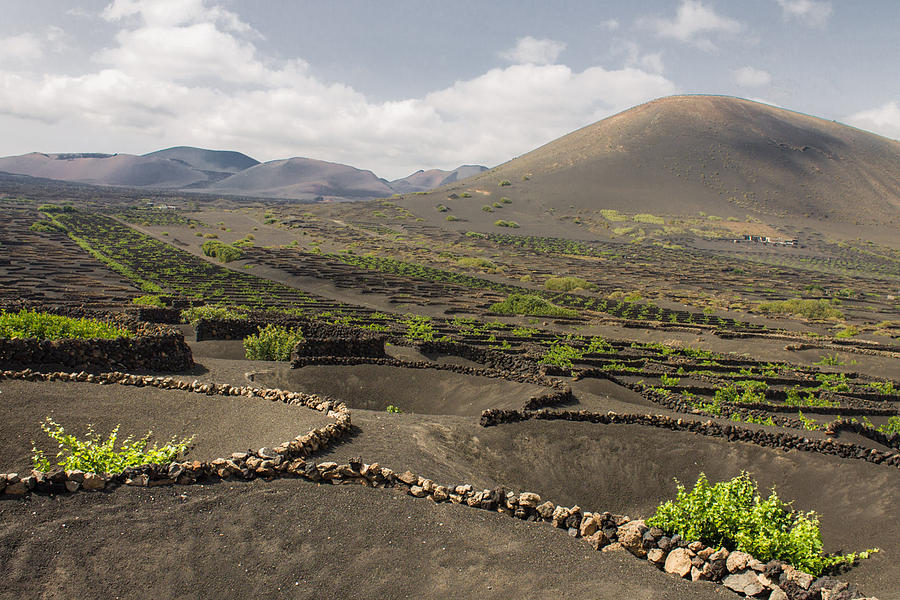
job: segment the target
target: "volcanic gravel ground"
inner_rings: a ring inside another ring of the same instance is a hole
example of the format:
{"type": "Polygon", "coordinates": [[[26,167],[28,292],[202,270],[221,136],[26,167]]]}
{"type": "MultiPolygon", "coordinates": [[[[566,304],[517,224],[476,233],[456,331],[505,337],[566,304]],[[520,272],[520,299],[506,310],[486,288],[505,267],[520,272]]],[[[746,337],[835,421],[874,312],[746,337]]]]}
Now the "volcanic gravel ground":
{"type": "Polygon", "coordinates": [[[210,396],[178,390],[86,383],[56,382],[31,382],[19,380],[0,380],[0,470],[26,472],[31,468],[32,440],[52,459],[57,451],[56,445],[39,427],[47,415],[82,440],[88,424],[93,424],[97,433],[105,438],[116,425],[120,425],[119,441],[130,435],[139,438],[152,429],[152,441],[167,443],[173,435],[181,438],[195,435],[194,444],[186,456],[191,459],[208,460],[253,448],[278,445],[329,421],[324,415],[309,409],[261,399],[215,395],[210,396]]]}

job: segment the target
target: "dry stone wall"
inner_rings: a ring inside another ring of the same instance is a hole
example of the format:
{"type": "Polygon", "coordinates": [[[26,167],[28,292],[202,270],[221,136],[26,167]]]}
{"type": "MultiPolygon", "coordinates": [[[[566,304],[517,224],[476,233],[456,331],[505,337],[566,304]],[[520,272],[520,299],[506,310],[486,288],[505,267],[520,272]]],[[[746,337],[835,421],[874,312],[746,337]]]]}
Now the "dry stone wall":
{"type": "Polygon", "coordinates": [[[169,331],[162,333],[131,338],[103,339],[66,339],[62,340],[12,339],[0,338],[0,367],[61,367],[70,369],[94,371],[116,369],[176,372],[188,370],[194,366],[191,351],[180,332],[169,331]]]}

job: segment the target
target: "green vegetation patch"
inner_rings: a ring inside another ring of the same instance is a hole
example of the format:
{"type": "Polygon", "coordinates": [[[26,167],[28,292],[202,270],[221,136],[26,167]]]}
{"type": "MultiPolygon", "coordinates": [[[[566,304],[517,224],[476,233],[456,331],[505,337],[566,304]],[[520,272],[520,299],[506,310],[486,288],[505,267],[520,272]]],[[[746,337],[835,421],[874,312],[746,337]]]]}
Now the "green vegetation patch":
{"type": "Polygon", "coordinates": [[[581,289],[588,290],[596,289],[597,286],[579,277],[567,276],[562,277],[557,277],[549,278],[543,283],[546,290],[565,292],[581,289]]]}
{"type": "Polygon", "coordinates": [[[201,247],[204,255],[217,258],[220,262],[225,263],[240,259],[243,255],[243,249],[211,239],[203,243],[201,247]]]}
{"type": "Polygon", "coordinates": [[[203,305],[181,310],[181,321],[195,325],[200,319],[219,320],[248,320],[248,314],[246,309],[239,307],[228,307],[220,305],[203,305]]]}
{"type": "Polygon", "coordinates": [[[665,222],[664,218],[647,213],[638,213],[633,216],[633,221],[636,222],[652,224],[663,225],[665,222]]]}
{"type": "Polygon", "coordinates": [[[824,555],[818,515],[813,512],[804,513],[793,510],[790,503],[783,503],[773,488],[767,500],[760,496],[757,483],[745,472],[729,481],[710,484],[703,472],[690,492],[680,483],[675,501],[668,501],[657,507],[656,514],[646,521],[648,525],[659,527],[669,535],[677,533],[689,541],[700,541],[710,546],[747,552],[760,561],[781,560],[816,576],[839,565],[851,564],[877,550],[872,550],[844,555],[824,555]]]}
{"type": "Polygon", "coordinates": [[[305,339],[300,328],[289,328],[273,324],[259,328],[257,333],[246,337],[243,342],[246,358],[253,360],[286,361],[290,360],[291,353],[296,345],[305,339]]]}
{"type": "Polygon", "coordinates": [[[494,222],[494,225],[498,227],[515,228],[519,228],[520,226],[516,221],[502,220],[498,220],[494,222]]]}
{"type": "Polygon", "coordinates": [[[795,298],[787,300],[767,302],[759,304],[756,308],[761,312],[767,314],[790,315],[800,315],[809,319],[826,320],[842,319],[844,316],[833,301],[825,299],[809,299],[795,298]]]}
{"type": "Polygon", "coordinates": [[[494,313],[508,315],[546,316],[549,317],[575,317],[578,315],[577,311],[558,306],[539,296],[528,294],[512,294],[505,300],[491,305],[490,311],[494,313]]]}
{"type": "MultiPolygon", "coordinates": [[[[119,426],[117,425],[105,440],[88,425],[86,438],[82,441],[74,435],[66,433],[63,427],[47,417],[41,425],[42,430],[59,445],[57,465],[66,470],[80,470],[85,472],[115,474],[131,467],[147,464],[167,464],[186,451],[193,441],[194,436],[180,440],[175,437],[167,444],[158,447],[156,443],[148,444],[152,431],[136,441],[131,435],[116,448],[119,426]]],[[[53,465],[43,452],[32,445],[34,469],[46,472],[50,471],[53,465]]]]}
{"type": "Polygon", "coordinates": [[[92,319],[67,317],[23,309],[17,312],[0,312],[0,338],[32,338],[53,340],[58,339],[112,339],[134,336],[129,330],[92,319]]]}
{"type": "Polygon", "coordinates": [[[146,294],[132,299],[132,303],[136,305],[157,307],[162,308],[166,305],[158,295],[146,294]]]}

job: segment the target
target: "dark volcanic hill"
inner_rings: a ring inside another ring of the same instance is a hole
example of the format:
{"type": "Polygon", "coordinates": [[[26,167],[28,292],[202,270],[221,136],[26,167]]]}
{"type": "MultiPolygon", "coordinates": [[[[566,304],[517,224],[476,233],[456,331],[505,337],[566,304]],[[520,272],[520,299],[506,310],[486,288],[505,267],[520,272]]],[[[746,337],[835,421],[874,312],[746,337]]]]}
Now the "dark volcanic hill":
{"type": "Polygon", "coordinates": [[[449,171],[438,169],[420,170],[404,178],[391,181],[390,185],[396,192],[403,193],[426,191],[464,179],[485,171],[488,168],[480,165],[462,165],[456,169],[449,171]]]}
{"type": "Polygon", "coordinates": [[[138,156],[127,154],[53,154],[32,153],[24,155],[0,158],[0,171],[37,177],[98,185],[165,188],[184,188],[210,179],[207,174],[180,161],[149,156],[138,156]]]}
{"type": "Polygon", "coordinates": [[[148,157],[171,159],[180,161],[198,170],[205,171],[228,173],[235,173],[260,164],[260,162],[242,153],[233,151],[220,151],[184,146],[178,146],[142,155],[148,157]]]}
{"type": "Polygon", "coordinates": [[[305,158],[292,158],[263,163],[239,172],[208,187],[209,191],[237,194],[298,199],[367,199],[390,196],[394,191],[386,181],[377,177],[370,171],[362,170],[346,165],[305,158]]]}
{"type": "Polygon", "coordinates": [[[497,167],[423,197],[408,200],[411,206],[443,202],[454,191],[481,190],[481,199],[471,207],[453,206],[462,216],[474,218],[486,195],[511,197],[519,217],[544,215],[546,210],[584,209],[590,211],[606,208],[663,215],[696,214],[701,211],[720,216],[814,219],[847,224],[887,224],[900,222],[900,142],[834,122],[742,99],[713,96],[678,96],[652,101],[585,127],[497,167]],[[498,187],[501,181],[510,181],[508,186],[498,187]]]}

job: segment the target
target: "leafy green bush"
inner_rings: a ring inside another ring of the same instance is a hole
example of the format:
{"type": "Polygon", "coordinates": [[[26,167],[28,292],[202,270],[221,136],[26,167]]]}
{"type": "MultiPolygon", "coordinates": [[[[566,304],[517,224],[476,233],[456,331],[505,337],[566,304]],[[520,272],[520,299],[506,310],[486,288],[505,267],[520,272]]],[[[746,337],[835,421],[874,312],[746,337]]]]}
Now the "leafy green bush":
{"type": "Polygon", "coordinates": [[[729,481],[710,484],[702,472],[691,492],[679,483],[676,499],[660,505],[646,524],[658,527],[670,535],[677,533],[689,541],[699,541],[711,546],[743,551],[764,562],[775,559],[790,563],[795,567],[816,575],[839,565],[850,564],[878,550],[872,550],[844,555],[825,555],[819,527],[819,516],[813,512],[802,513],[793,510],[790,504],[783,503],[773,489],[769,497],[763,500],[759,494],[757,484],[745,471],[729,481]]]}
{"type": "Polygon", "coordinates": [[[136,305],[150,306],[164,308],[165,304],[158,295],[146,294],[132,299],[132,303],[136,305]]]}
{"type": "Polygon", "coordinates": [[[877,430],[887,435],[900,434],[900,416],[890,416],[887,423],[878,427],[877,430]]]}
{"type": "Polygon", "coordinates": [[[227,263],[239,259],[243,256],[243,251],[241,248],[226,244],[213,239],[210,239],[202,244],[201,248],[205,256],[217,258],[221,263],[227,263]]]}
{"type": "Polygon", "coordinates": [[[246,337],[243,342],[246,358],[253,360],[284,361],[290,360],[291,353],[295,346],[304,339],[301,329],[292,329],[270,323],[265,327],[259,328],[257,333],[246,337]]]}
{"type": "Polygon", "coordinates": [[[510,181],[505,179],[506,180],[502,180],[499,182],[499,186],[504,187],[512,185],[510,181]]]}
{"type": "MultiPolygon", "coordinates": [[[[151,430],[143,437],[137,440],[130,436],[123,441],[118,450],[115,447],[117,440],[119,425],[114,428],[107,439],[103,440],[99,434],[95,433],[92,426],[88,424],[86,440],[82,441],[71,434],[66,434],[63,427],[47,417],[41,425],[42,430],[59,445],[57,465],[67,470],[77,470],[96,473],[118,473],[129,467],[151,464],[168,464],[179,455],[184,453],[195,437],[185,438],[180,441],[175,437],[167,444],[160,447],[155,443],[148,447],[151,430]]],[[[53,466],[42,450],[37,449],[34,444],[32,448],[34,468],[45,472],[50,470],[53,466]]]]}
{"type": "Polygon", "coordinates": [[[45,220],[40,220],[33,223],[29,226],[29,230],[34,232],[41,233],[65,232],[64,228],[61,227],[51,221],[45,220]]]}
{"type": "Polygon", "coordinates": [[[181,315],[182,322],[189,323],[195,326],[200,319],[219,320],[248,320],[247,308],[239,307],[228,307],[220,305],[201,305],[182,310],[181,315]]]}
{"type": "Polygon", "coordinates": [[[494,208],[490,205],[484,205],[482,208],[483,211],[488,212],[493,212],[494,208]]]}
{"type": "Polygon", "coordinates": [[[473,268],[492,271],[496,270],[498,267],[495,263],[487,259],[480,257],[462,257],[456,260],[457,265],[467,268],[473,268]]]}
{"type": "Polygon", "coordinates": [[[415,340],[430,341],[434,340],[435,332],[429,317],[417,315],[409,315],[400,322],[406,326],[405,337],[410,340],[415,340]]]}
{"type": "Polygon", "coordinates": [[[390,413],[395,414],[403,413],[402,409],[394,405],[388,405],[386,408],[386,412],[390,413]]]}
{"type": "Polygon", "coordinates": [[[458,217],[454,215],[447,215],[445,218],[446,221],[451,222],[458,221],[460,220],[459,217],[458,217]]]}
{"type": "Polygon", "coordinates": [[[0,337],[5,338],[71,339],[92,339],[96,338],[111,339],[125,337],[132,337],[132,333],[126,329],[95,320],[84,318],[73,318],[23,309],[17,312],[0,312],[0,337]]]}
{"type": "Polygon", "coordinates": [[[549,278],[543,283],[546,290],[565,292],[579,289],[592,290],[597,286],[579,277],[567,276],[562,277],[553,277],[549,278]]]}
{"type": "Polygon", "coordinates": [[[490,311],[497,314],[512,315],[544,316],[551,317],[574,317],[578,315],[577,311],[561,307],[553,304],[540,296],[529,294],[514,293],[510,295],[502,302],[495,303],[490,307],[490,311]]]}
{"type": "Polygon", "coordinates": [[[719,402],[742,403],[765,403],[765,397],[764,390],[767,386],[765,382],[757,381],[742,381],[740,382],[730,383],[723,387],[716,390],[714,396],[715,400],[719,402]],[[761,386],[754,384],[762,384],[761,386]]]}
{"type": "Polygon", "coordinates": [[[810,319],[825,320],[842,319],[844,315],[836,306],[835,302],[825,299],[809,299],[795,298],[789,300],[766,302],[758,305],[758,310],[766,314],[793,315],[799,315],[810,319]]]}
{"type": "Polygon", "coordinates": [[[667,387],[676,386],[679,384],[681,379],[678,377],[668,375],[664,373],[660,375],[660,380],[662,385],[667,387]]]}
{"type": "Polygon", "coordinates": [[[647,213],[638,213],[633,216],[633,221],[636,222],[663,225],[665,222],[664,218],[647,213]]]}
{"type": "Polygon", "coordinates": [[[521,226],[517,222],[513,221],[505,220],[498,220],[494,222],[494,225],[499,227],[514,228],[518,228],[521,226]]]}
{"type": "Polygon", "coordinates": [[[582,360],[584,352],[561,341],[555,341],[539,361],[542,364],[548,364],[557,366],[566,369],[570,369],[574,367],[574,361],[582,360]]]}

